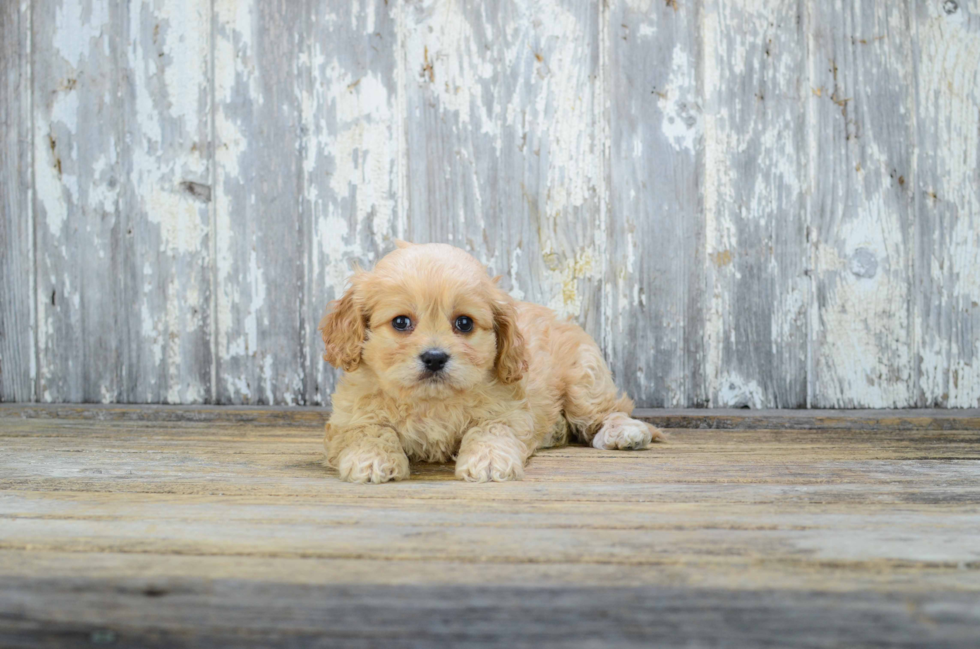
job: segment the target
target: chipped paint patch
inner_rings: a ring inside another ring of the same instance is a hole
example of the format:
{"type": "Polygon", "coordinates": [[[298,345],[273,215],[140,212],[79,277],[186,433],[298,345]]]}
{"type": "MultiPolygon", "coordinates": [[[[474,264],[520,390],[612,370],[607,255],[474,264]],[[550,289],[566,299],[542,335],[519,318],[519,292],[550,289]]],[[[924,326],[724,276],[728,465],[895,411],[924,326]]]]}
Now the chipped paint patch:
{"type": "Polygon", "coordinates": [[[731,264],[733,258],[731,249],[715,252],[710,254],[711,262],[717,267],[723,267],[731,264]]]}
{"type": "Polygon", "coordinates": [[[732,373],[724,373],[718,380],[716,400],[711,403],[712,407],[760,409],[766,407],[766,399],[762,387],[754,380],[744,378],[732,373]]]}
{"type": "Polygon", "coordinates": [[[51,41],[59,53],[72,68],[79,68],[93,47],[93,41],[102,41],[103,46],[108,47],[107,41],[103,40],[105,25],[110,23],[109,13],[110,3],[106,2],[92,1],[85,3],[80,0],[62,0],[55,12],[55,33],[51,41]]]}
{"type": "Polygon", "coordinates": [[[695,76],[696,68],[689,59],[687,51],[679,42],[675,47],[672,56],[670,75],[666,86],[658,96],[658,105],[663,115],[661,129],[667,141],[677,150],[682,149],[693,152],[702,135],[701,111],[697,97],[697,84],[695,76]]]}
{"type": "Polygon", "coordinates": [[[579,291],[581,280],[597,281],[601,276],[603,265],[597,261],[597,257],[591,249],[580,248],[574,256],[560,261],[556,252],[544,252],[547,282],[547,286],[551,287],[552,296],[547,306],[556,312],[560,318],[579,318],[582,314],[583,298],[579,291]]]}

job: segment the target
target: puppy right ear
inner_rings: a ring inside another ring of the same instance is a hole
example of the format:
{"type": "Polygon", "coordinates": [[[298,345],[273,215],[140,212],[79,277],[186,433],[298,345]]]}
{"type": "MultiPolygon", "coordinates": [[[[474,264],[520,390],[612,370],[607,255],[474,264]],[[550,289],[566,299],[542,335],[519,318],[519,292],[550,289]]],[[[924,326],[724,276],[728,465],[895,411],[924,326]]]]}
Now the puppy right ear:
{"type": "Polygon", "coordinates": [[[397,249],[403,249],[411,247],[416,245],[412,243],[404,240],[399,239],[395,239],[394,242],[397,249]]]}
{"type": "Polygon", "coordinates": [[[504,293],[502,298],[493,303],[492,307],[494,315],[494,327],[497,339],[497,353],[495,361],[495,366],[498,378],[506,385],[520,380],[526,372],[528,368],[525,349],[525,340],[517,325],[517,312],[512,299],[504,293]]]}
{"type": "Polygon", "coordinates": [[[355,288],[353,284],[341,298],[330,303],[328,312],[321,320],[319,327],[325,346],[323,358],[333,366],[349,372],[355,370],[359,366],[366,330],[364,317],[355,300],[355,288]]]}

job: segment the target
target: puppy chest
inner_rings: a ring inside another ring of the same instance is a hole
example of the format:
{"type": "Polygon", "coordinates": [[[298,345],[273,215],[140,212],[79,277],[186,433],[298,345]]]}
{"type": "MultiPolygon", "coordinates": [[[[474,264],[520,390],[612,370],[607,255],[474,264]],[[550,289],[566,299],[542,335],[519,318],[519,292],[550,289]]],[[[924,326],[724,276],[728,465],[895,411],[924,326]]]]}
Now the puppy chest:
{"type": "Polygon", "coordinates": [[[413,417],[394,424],[405,453],[413,460],[427,462],[447,462],[456,455],[463,435],[469,427],[469,422],[432,418],[419,418],[413,417]]]}

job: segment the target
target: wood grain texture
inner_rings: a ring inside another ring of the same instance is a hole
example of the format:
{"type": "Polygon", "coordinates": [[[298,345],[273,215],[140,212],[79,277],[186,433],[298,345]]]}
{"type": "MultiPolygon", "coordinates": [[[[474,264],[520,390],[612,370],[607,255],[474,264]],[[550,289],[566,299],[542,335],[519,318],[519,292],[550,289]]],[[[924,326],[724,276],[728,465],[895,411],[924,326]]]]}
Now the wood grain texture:
{"type": "Polygon", "coordinates": [[[977,431],[828,430],[671,430],[670,442],[645,451],[626,453],[575,447],[548,450],[533,457],[523,482],[473,486],[454,480],[451,466],[417,465],[409,481],[376,487],[341,483],[321,466],[320,425],[255,425],[240,421],[174,422],[3,418],[0,426],[0,642],[12,646],[114,637],[121,646],[245,646],[312,641],[433,643],[462,638],[493,646],[551,643],[555,646],[689,646],[693,641],[744,647],[808,638],[808,646],[837,646],[864,638],[892,646],[970,646],[978,633],[980,462],[977,431]]]}
{"type": "Polygon", "coordinates": [[[9,1],[0,5],[0,401],[35,401],[36,357],[34,290],[34,219],[32,206],[31,159],[31,13],[31,3],[9,1]]]}
{"type": "Polygon", "coordinates": [[[976,2],[917,2],[912,14],[915,79],[916,150],[915,175],[916,236],[914,290],[915,355],[917,391],[916,400],[920,405],[975,407],[980,401],[980,126],[980,5],[976,2]]]}
{"type": "Polygon", "coordinates": [[[810,130],[813,187],[811,219],[815,304],[811,306],[812,373],[810,405],[817,407],[859,407],[868,404],[886,408],[914,402],[911,308],[914,294],[911,269],[913,242],[912,176],[913,132],[912,78],[908,4],[867,1],[812,3],[810,26],[811,69],[810,130]]]}
{"type": "Polygon", "coordinates": [[[215,329],[217,387],[216,400],[222,403],[288,404],[303,403],[306,387],[305,348],[313,317],[304,306],[309,229],[304,222],[302,192],[302,88],[297,63],[303,53],[303,32],[308,20],[303,4],[281,0],[275,2],[216,0],[214,4],[215,181],[214,194],[216,253],[215,263],[216,313],[215,329]]]}
{"type": "Polygon", "coordinates": [[[328,586],[263,585],[237,580],[183,582],[176,591],[156,582],[92,578],[31,583],[29,595],[20,580],[0,588],[0,606],[18,611],[0,622],[0,639],[9,647],[63,647],[67,643],[108,643],[120,647],[224,647],[315,646],[426,648],[436,646],[524,648],[609,647],[679,647],[702,646],[751,647],[784,645],[788,636],[807,647],[837,647],[843,645],[906,647],[973,647],[977,621],[970,594],[948,593],[911,600],[878,592],[839,595],[764,591],[743,593],[734,604],[729,591],[705,589],[689,592],[675,586],[617,589],[604,588],[450,587],[328,586]],[[159,613],[164,604],[169,614],[159,613]]]}
{"type": "Polygon", "coordinates": [[[705,148],[704,215],[707,245],[704,362],[709,404],[722,407],[804,407],[807,403],[807,322],[809,291],[805,195],[807,183],[806,118],[806,52],[802,2],[796,0],[705,1],[702,11],[705,103],[705,148]]]}
{"type": "Polygon", "coordinates": [[[699,78],[700,44],[699,7],[696,3],[630,2],[612,2],[604,21],[606,57],[603,74],[609,115],[608,226],[605,329],[601,340],[619,385],[641,405],[654,406],[706,405],[704,378],[704,315],[705,250],[702,194],[704,145],[701,85],[699,78]]]}

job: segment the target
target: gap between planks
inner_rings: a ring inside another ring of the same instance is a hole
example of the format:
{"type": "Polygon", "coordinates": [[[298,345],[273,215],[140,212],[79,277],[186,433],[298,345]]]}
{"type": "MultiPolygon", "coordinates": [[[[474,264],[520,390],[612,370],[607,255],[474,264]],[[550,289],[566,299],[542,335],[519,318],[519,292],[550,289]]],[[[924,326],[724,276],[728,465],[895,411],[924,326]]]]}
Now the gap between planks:
{"type": "MultiPolygon", "coordinates": [[[[718,409],[636,409],[632,416],[663,428],[737,430],[776,429],[791,430],[818,429],[882,430],[980,430],[980,409],[784,410],[718,409]]],[[[198,405],[183,406],[134,404],[0,404],[0,419],[74,419],[104,421],[194,422],[215,422],[290,425],[323,425],[331,413],[328,408],[304,406],[220,406],[198,405]]]]}

